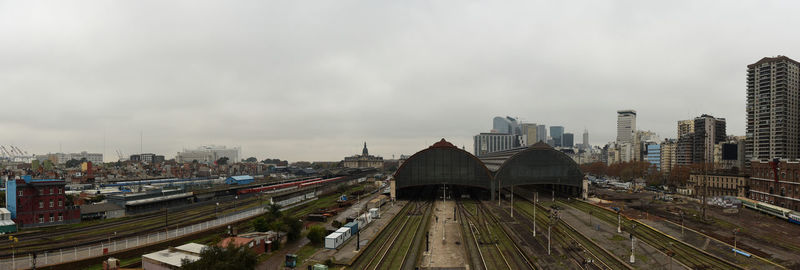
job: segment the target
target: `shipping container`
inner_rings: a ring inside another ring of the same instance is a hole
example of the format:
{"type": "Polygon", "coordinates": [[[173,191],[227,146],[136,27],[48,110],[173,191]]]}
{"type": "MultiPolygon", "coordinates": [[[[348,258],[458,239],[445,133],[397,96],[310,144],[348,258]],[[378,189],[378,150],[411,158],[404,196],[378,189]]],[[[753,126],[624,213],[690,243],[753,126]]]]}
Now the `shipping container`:
{"type": "Polygon", "coordinates": [[[369,209],[370,218],[375,219],[380,218],[380,213],[378,208],[373,208],[369,209]]]}
{"type": "Polygon", "coordinates": [[[339,247],[343,241],[341,233],[337,233],[336,232],[329,234],[325,239],[325,248],[328,249],[335,249],[339,247]]]}
{"type": "Polygon", "coordinates": [[[343,241],[345,241],[351,237],[351,232],[350,228],[344,227],[342,227],[335,231],[335,233],[341,233],[343,241]]]}
{"type": "Polygon", "coordinates": [[[357,234],[359,229],[358,224],[357,222],[351,222],[344,225],[344,226],[350,229],[351,233],[351,235],[353,235],[357,234]]]}

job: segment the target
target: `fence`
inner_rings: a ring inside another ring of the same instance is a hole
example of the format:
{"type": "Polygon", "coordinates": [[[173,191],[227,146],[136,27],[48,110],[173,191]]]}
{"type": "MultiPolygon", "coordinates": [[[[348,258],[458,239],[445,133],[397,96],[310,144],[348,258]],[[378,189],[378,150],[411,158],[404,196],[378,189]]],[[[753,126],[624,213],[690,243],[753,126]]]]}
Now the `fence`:
{"type": "MultiPolygon", "coordinates": [[[[75,261],[108,255],[107,254],[134,248],[142,247],[164,241],[178,238],[190,234],[220,227],[245,219],[261,214],[265,212],[262,207],[256,207],[216,219],[192,225],[140,236],[118,239],[112,241],[99,244],[76,247],[57,251],[35,253],[35,265],[39,267],[75,261]]],[[[0,269],[8,269],[33,268],[34,257],[30,252],[21,256],[16,256],[10,259],[0,260],[0,269]]]]}

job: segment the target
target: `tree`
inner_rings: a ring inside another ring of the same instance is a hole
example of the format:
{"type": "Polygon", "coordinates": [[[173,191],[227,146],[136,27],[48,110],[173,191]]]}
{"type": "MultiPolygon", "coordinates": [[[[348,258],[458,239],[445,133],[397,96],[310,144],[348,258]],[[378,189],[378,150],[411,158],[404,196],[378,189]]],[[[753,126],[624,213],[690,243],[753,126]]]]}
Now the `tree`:
{"type": "Polygon", "coordinates": [[[250,157],[246,159],[245,162],[247,162],[254,163],[258,161],[257,158],[253,157],[250,157]]]}
{"type": "Polygon", "coordinates": [[[223,270],[246,269],[255,269],[258,262],[257,257],[250,249],[245,246],[234,247],[231,243],[225,249],[218,246],[210,246],[202,250],[200,254],[200,259],[194,262],[190,262],[186,259],[183,259],[181,268],[189,270],[223,270]]]}
{"type": "Polygon", "coordinates": [[[308,232],[307,237],[310,241],[313,244],[318,246],[319,245],[324,241],[324,239],[326,232],[324,228],[320,226],[315,225],[310,228],[308,232]]]}
{"type": "Polygon", "coordinates": [[[256,218],[253,222],[253,226],[256,231],[263,232],[269,231],[269,222],[263,217],[258,217],[260,218],[256,218]]]}
{"type": "Polygon", "coordinates": [[[301,235],[302,231],[303,224],[301,220],[288,216],[284,216],[282,219],[282,223],[285,224],[285,232],[287,232],[287,237],[289,241],[293,241],[299,239],[301,235]]]}
{"type": "Polygon", "coordinates": [[[219,159],[216,162],[217,165],[227,165],[229,158],[227,157],[223,157],[219,159]]]}
{"type": "Polygon", "coordinates": [[[76,167],[81,164],[81,161],[74,159],[69,159],[65,164],[66,167],[68,168],[72,168],[76,167]]]}

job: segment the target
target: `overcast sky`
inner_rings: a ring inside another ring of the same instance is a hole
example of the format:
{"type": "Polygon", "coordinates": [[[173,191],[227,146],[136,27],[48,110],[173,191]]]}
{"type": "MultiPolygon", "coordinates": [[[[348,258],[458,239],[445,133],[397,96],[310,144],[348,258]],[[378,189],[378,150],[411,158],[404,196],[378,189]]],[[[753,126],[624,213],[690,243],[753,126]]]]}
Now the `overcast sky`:
{"type": "Polygon", "coordinates": [[[800,60],[799,18],[797,2],[745,1],[528,1],[284,1],[0,1],[0,145],[14,145],[33,153],[89,151],[106,153],[106,160],[116,160],[116,149],[128,155],[140,152],[140,131],[143,150],[173,157],[181,149],[213,144],[242,147],[242,155],[297,160],[339,160],[344,156],[359,153],[365,140],[371,152],[387,158],[416,152],[442,138],[472,150],[472,135],[491,130],[493,116],[515,116],[526,122],[564,126],[578,138],[585,127],[593,145],[615,140],[617,109],[638,110],[638,128],[657,132],[661,137],[676,137],[676,121],[707,113],[728,119],[728,134],[745,134],[745,67],[765,56],[785,55],[800,60]]]}

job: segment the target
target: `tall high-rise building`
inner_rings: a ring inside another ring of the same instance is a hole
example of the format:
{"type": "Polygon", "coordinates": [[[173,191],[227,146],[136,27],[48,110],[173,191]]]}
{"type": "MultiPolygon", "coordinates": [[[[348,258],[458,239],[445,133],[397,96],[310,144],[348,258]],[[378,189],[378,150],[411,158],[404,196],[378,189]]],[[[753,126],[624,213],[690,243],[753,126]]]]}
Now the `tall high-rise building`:
{"type": "Polygon", "coordinates": [[[574,134],[572,133],[564,133],[562,136],[562,146],[565,147],[573,147],[574,145],[574,134]]]}
{"type": "Polygon", "coordinates": [[[692,120],[680,120],[677,127],[678,129],[677,137],[679,138],[690,133],[694,132],[694,121],[692,120]]]}
{"type": "Polygon", "coordinates": [[[766,57],[753,64],[747,66],[747,104],[746,159],[751,160],[770,160],[776,158],[797,159],[800,154],[800,112],[800,63],[785,56],[766,57]]]}
{"type": "Polygon", "coordinates": [[[666,139],[661,143],[660,150],[660,167],[661,171],[665,173],[669,173],[676,164],[676,155],[677,141],[673,139],[666,139]]]}
{"type": "Polygon", "coordinates": [[[537,125],[534,123],[521,123],[520,126],[522,132],[522,136],[524,141],[524,145],[528,146],[534,144],[540,140],[537,135],[537,125]]]}
{"type": "Polygon", "coordinates": [[[564,127],[562,126],[551,126],[550,129],[550,135],[552,138],[554,142],[554,146],[561,146],[563,145],[562,138],[564,131],[564,127]]]}
{"type": "Polygon", "coordinates": [[[627,143],[632,144],[634,139],[634,133],[636,130],[636,110],[617,110],[618,115],[617,128],[617,143],[622,144],[627,143]]]}
{"type": "Polygon", "coordinates": [[[646,143],[646,153],[645,160],[651,164],[651,165],[655,166],[656,170],[661,171],[661,148],[659,144],[654,142],[650,142],[646,143]]]}
{"type": "Polygon", "coordinates": [[[543,142],[547,142],[547,129],[545,125],[537,125],[537,138],[538,140],[543,142]]]}
{"type": "Polygon", "coordinates": [[[717,118],[704,114],[702,116],[695,118],[694,122],[693,145],[693,163],[713,163],[714,159],[714,148],[717,144],[726,140],[726,122],[724,118],[717,118]]]}
{"type": "Polygon", "coordinates": [[[582,135],[582,144],[584,149],[588,149],[590,148],[589,141],[589,135],[588,130],[585,129],[582,135]]]}
{"type": "Polygon", "coordinates": [[[509,116],[505,117],[501,117],[497,116],[499,117],[494,117],[493,122],[493,128],[494,132],[508,134],[520,135],[522,134],[519,123],[516,118],[509,117],[509,116]]]}

